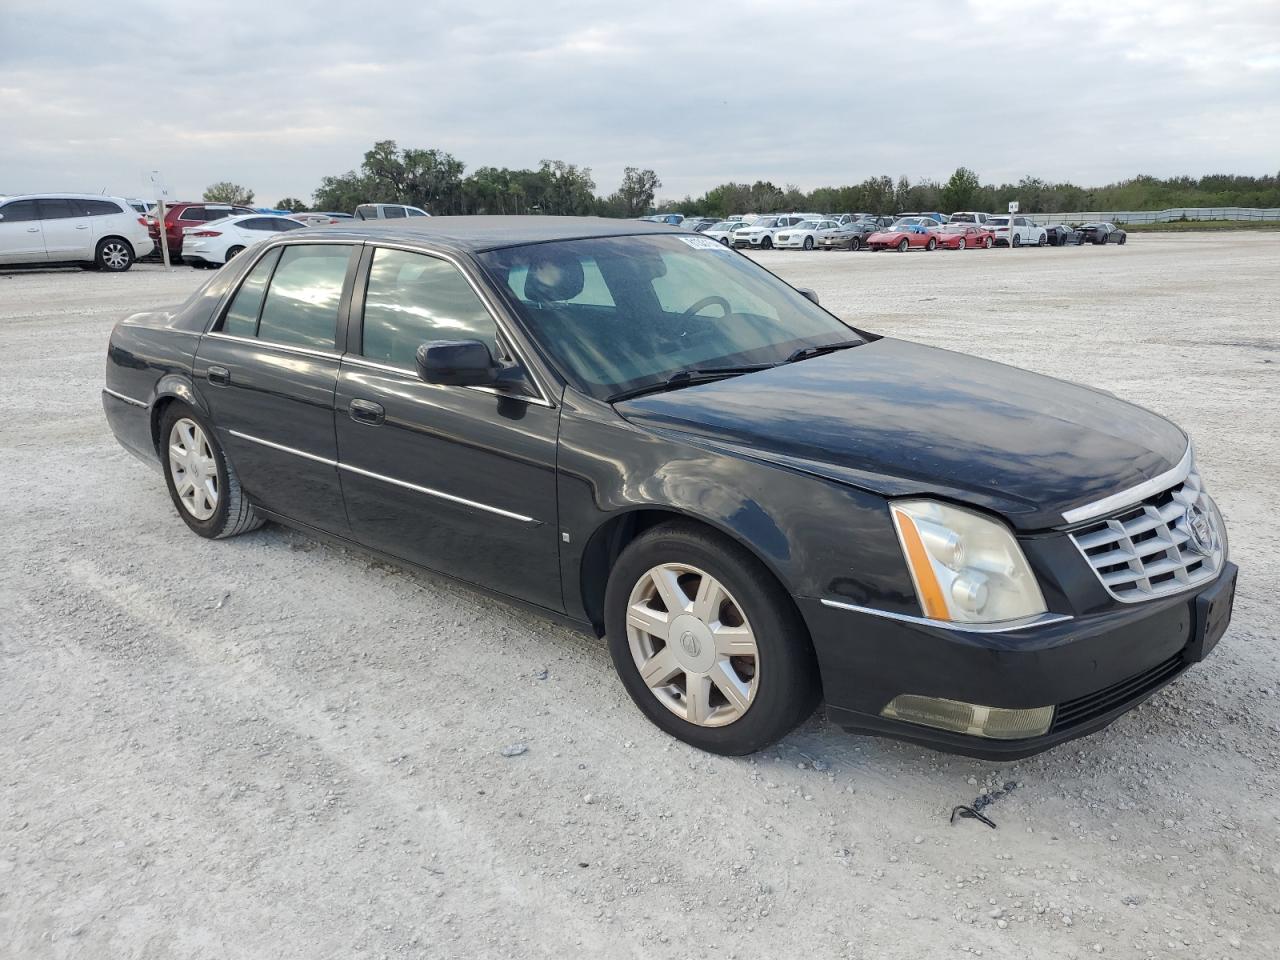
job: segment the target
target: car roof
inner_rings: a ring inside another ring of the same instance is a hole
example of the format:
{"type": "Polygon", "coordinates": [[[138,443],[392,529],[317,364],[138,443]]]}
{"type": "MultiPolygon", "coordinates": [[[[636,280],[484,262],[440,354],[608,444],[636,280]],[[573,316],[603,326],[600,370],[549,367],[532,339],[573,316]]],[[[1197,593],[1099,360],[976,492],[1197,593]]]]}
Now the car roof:
{"type": "Polygon", "coordinates": [[[125,198],[113,195],[59,192],[41,192],[43,193],[16,195],[0,196],[0,201],[7,202],[16,200],[35,199],[81,199],[110,200],[124,203],[128,202],[125,198]]]}
{"type": "Polygon", "coordinates": [[[689,232],[668,224],[609,218],[510,215],[506,216],[445,216],[425,218],[362,221],[352,224],[334,225],[325,230],[324,236],[331,239],[380,240],[396,242],[419,242],[466,253],[476,253],[507,247],[546,242],[618,236],[666,234],[685,237],[689,232]]]}

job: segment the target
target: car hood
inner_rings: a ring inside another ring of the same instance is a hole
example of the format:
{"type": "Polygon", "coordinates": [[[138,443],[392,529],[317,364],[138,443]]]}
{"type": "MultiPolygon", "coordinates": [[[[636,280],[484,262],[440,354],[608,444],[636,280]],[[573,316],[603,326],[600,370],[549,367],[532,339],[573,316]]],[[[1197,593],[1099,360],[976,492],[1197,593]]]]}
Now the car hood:
{"type": "Polygon", "coordinates": [[[867,489],[885,496],[934,495],[993,510],[1024,531],[1063,525],[1063,512],[1124,490],[1176,467],[1189,443],[1179,428],[1154,413],[1098,391],[1001,364],[914,343],[885,338],[853,348],[751,374],[619,402],[615,409],[631,423],[664,432],[674,431],[690,441],[867,489]]]}

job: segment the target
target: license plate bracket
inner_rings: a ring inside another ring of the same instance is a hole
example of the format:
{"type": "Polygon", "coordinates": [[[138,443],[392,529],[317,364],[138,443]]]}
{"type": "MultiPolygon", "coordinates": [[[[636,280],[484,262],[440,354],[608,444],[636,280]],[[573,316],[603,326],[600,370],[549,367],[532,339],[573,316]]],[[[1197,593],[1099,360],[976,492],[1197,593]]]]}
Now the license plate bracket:
{"type": "Polygon", "coordinates": [[[1195,602],[1195,623],[1192,638],[1185,649],[1183,658],[1192,663],[1200,662],[1211,652],[1228,628],[1231,619],[1238,571],[1235,565],[1228,563],[1224,574],[1213,587],[1199,595],[1195,602]]]}

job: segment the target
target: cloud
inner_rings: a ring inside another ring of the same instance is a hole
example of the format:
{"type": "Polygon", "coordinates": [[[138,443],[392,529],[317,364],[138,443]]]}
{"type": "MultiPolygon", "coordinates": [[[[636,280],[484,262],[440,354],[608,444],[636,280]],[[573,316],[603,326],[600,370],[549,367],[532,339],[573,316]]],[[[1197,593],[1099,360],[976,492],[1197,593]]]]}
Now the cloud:
{"type": "Polygon", "coordinates": [[[195,197],[209,181],[230,179],[252,187],[263,201],[310,193],[322,176],[354,168],[375,139],[449,150],[471,167],[532,165],[551,157],[592,167],[601,191],[613,189],[628,163],[657,169],[668,197],[698,192],[725,180],[765,179],[809,188],[885,174],[944,179],[958,164],[973,167],[987,181],[1015,180],[1025,174],[1095,185],[1140,173],[1275,172],[1280,151],[1280,17],[1273,0],[1197,2],[1114,0],[863,3],[656,0],[643,4],[571,2],[401,3],[378,0],[269,3],[228,0],[213,7],[156,2],[114,4],[6,0],[0,7],[0,35],[12,39],[0,54],[0,192],[68,189],[149,195],[148,173],[161,168],[175,198],[195,197]]]}

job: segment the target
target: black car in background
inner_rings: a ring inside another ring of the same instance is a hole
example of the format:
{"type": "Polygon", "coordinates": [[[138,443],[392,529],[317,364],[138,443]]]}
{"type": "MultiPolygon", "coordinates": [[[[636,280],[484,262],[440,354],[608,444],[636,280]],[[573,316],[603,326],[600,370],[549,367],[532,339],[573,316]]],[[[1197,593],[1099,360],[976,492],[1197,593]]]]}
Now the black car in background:
{"type": "Polygon", "coordinates": [[[1123,245],[1127,239],[1127,232],[1111,223],[1106,222],[1085,223],[1078,228],[1082,238],[1080,243],[1105,244],[1111,243],[1123,245]]]}
{"type": "Polygon", "coordinates": [[[1078,245],[1083,244],[1083,234],[1078,230],[1068,225],[1057,224],[1046,226],[1048,244],[1055,246],[1078,245]]]}
{"type": "Polygon", "coordinates": [[[880,230],[877,219],[869,218],[850,220],[840,225],[838,229],[824,233],[818,238],[817,246],[822,250],[843,249],[857,251],[865,248],[867,236],[880,230]]]}
{"type": "MultiPolygon", "coordinates": [[[[661,729],[704,750],[739,755],[775,742],[824,700],[829,718],[848,727],[995,759],[1024,756],[1102,727],[1206,656],[1228,625],[1235,581],[1223,524],[1182,430],[1148,410],[1074,384],[853,328],[745,256],[677,227],[628,221],[546,217],[427,217],[292,231],[250,246],[179,307],[136,314],[114,327],[107,354],[103,407],[118,441],[161,471],[179,517],[199,537],[226,538],[273,520],[480,585],[606,637],[620,679],[640,709],[661,729]]],[[[330,631],[335,643],[361,643],[356,623],[330,631]]]]}

